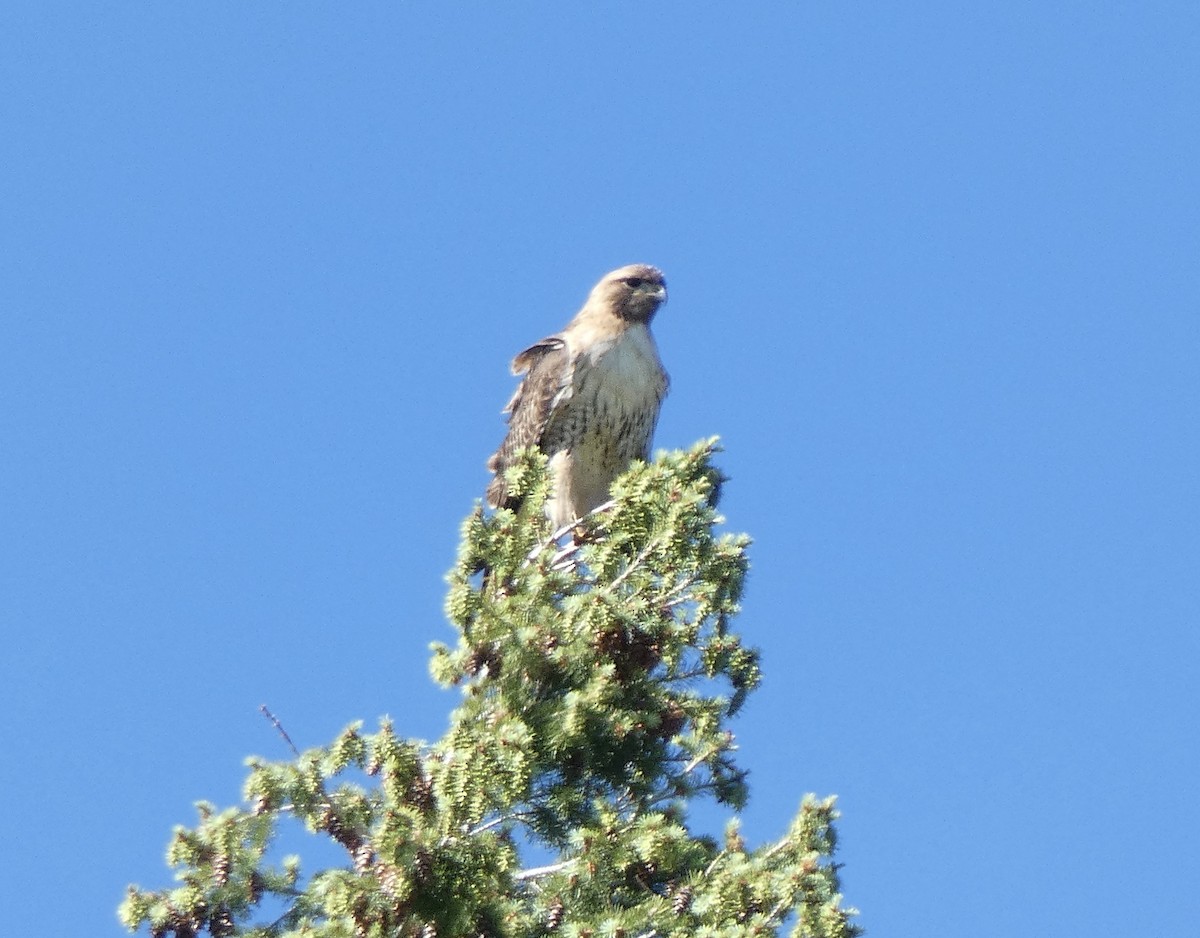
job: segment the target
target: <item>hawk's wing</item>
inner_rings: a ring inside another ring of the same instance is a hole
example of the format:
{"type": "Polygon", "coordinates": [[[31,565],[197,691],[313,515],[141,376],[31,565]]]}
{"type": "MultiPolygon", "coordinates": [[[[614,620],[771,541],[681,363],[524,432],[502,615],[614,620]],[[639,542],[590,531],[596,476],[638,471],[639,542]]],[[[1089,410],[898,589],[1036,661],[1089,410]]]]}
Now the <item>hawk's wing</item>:
{"type": "Polygon", "coordinates": [[[495,474],[487,489],[486,497],[489,507],[509,507],[504,472],[519,449],[540,445],[555,409],[571,395],[573,364],[565,341],[559,334],[541,340],[517,355],[512,362],[513,374],[526,374],[503,412],[508,414],[508,432],[500,447],[488,460],[487,468],[495,474]]]}

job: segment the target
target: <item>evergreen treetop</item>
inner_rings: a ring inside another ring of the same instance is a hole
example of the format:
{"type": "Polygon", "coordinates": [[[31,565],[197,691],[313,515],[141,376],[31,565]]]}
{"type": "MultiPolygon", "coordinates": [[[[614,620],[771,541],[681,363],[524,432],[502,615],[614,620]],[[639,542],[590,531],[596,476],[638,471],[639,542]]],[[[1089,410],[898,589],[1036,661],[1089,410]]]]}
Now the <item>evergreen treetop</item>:
{"type": "Polygon", "coordinates": [[[324,938],[468,938],[562,935],[566,938],[775,935],[791,921],[793,936],[844,938],[858,933],[838,894],[833,799],[806,798],[782,839],[750,851],[731,820],[723,843],[688,830],[687,806],[704,795],[738,812],[747,798],[746,776],[734,760],[734,738],[725,725],[760,681],[758,656],[731,630],[746,572],[746,537],[716,534],[721,477],[712,464],[715,440],[632,467],[613,487],[613,500],[570,532],[550,532],[541,510],[549,482],[543,457],[530,451],[505,474],[522,507],[468,517],[446,604],[459,637],[455,647],[435,643],[431,669],[436,681],[463,691],[445,737],[430,746],[401,738],[386,719],[374,734],[351,725],[332,744],[285,762],[251,761],[244,806],[220,811],[202,803],[197,827],[176,829],[167,854],[181,885],[166,891],[131,888],[119,914],[131,931],[147,924],[153,936],[320,936],[324,938]],[[281,821],[291,816],[345,850],[344,864],[303,876],[297,857],[275,861],[267,854],[281,821]]]}

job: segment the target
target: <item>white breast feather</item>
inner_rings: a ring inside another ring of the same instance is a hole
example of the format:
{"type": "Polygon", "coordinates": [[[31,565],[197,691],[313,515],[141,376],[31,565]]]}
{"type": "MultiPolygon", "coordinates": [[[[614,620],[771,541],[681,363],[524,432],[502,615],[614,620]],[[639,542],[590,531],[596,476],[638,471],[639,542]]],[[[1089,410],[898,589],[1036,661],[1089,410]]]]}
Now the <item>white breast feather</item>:
{"type": "Polygon", "coordinates": [[[644,325],[638,324],[631,327],[609,342],[595,343],[585,355],[588,371],[595,371],[594,377],[590,376],[598,385],[597,392],[622,409],[651,406],[661,398],[663,390],[663,371],[652,336],[644,325]]]}

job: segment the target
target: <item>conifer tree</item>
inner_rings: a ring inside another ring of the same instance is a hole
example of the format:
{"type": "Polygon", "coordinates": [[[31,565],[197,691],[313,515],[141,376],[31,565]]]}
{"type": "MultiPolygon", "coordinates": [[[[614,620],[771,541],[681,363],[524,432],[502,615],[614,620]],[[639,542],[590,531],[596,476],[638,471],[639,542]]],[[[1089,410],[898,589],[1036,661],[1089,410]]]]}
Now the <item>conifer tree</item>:
{"type": "Polygon", "coordinates": [[[131,886],[119,914],[126,927],[160,936],[319,936],[323,938],[634,938],[778,935],[844,938],[859,933],[839,899],[833,799],[806,798],[781,840],[750,850],[738,833],[736,814],[747,798],[746,776],[734,760],[734,737],[725,726],[760,680],[758,657],[731,629],[746,570],[746,537],[715,534],[721,477],[712,464],[715,440],[635,466],[614,485],[613,500],[556,540],[541,512],[548,484],[544,458],[531,452],[507,473],[513,491],[524,496],[520,510],[468,517],[446,607],[459,636],[456,646],[435,645],[431,668],[436,681],[463,691],[444,738],[431,745],[401,738],[387,719],[374,734],[352,724],[333,743],[286,762],[251,761],[244,806],[220,810],[202,802],[197,827],[176,829],[167,853],[180,885],[156,892],[131,886]],[[276,858],[269,851],[279,826],[288,817],[345,851],[342,864],[304,874],[297,857],[276,858]],[[722,843],[688,829],[688,805],[705,796],[734,812],[722,843]]]}

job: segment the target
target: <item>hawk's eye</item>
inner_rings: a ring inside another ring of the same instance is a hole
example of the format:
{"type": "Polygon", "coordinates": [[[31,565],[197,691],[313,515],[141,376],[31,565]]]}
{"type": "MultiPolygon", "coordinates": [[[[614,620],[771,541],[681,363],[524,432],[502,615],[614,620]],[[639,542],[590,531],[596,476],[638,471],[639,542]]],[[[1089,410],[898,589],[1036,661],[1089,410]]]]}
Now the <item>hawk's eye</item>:
{"type": "Polygon", "coordinates": [[[635,289],[640,287],[646,281],[642,278],[638,277],[630,277],[626,278],[626,282],[630,287],[635,289]]]}

